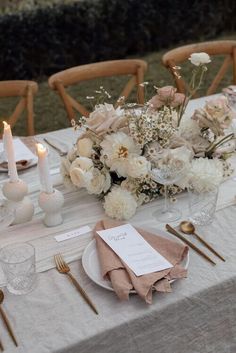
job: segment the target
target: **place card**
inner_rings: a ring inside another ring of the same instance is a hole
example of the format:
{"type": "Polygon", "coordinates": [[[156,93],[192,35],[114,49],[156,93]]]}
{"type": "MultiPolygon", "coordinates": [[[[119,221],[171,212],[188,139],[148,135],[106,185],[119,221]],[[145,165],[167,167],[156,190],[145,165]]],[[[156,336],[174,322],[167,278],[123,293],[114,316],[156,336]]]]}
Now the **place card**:
{"type": "Polygon", "coordinates": [[[55,238],[57,242],[59,242],[74,238],[81,235],[88,233],[92,230],[89,226],[84,226],[82,227],[69,232],[58,235],[53,238],[55,238]]]}
{"type": "MultiPolygon", "coordinates": [[[[37,162],[37,158],[30,150],[19,138],[14,138],[13,141],[14,150],[15,158],[16,161],[25,160],[36,160],[37,162]]],[[[3,142],[0,142],[0,154],[4,153],[4,149],[3,142]]]]}
{"type": "Polygon", "coordinates": [[[133,226],[129,224],[125,224],[120,226],[105,230],[97,231],[97,233],[128,266],[134,272],[136,276],[140,276],[145,274],[159,271],[167,269],[173,267],[173,265],[154,249],[150,245],[136,230],[133,226]]]}

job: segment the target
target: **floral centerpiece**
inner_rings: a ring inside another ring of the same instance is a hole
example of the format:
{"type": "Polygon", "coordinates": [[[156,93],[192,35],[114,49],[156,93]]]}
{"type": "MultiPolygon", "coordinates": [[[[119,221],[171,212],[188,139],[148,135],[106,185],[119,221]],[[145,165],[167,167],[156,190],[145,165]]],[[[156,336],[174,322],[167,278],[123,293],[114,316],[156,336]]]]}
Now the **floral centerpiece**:
{"type": "MultiPolygon", "coordinates": [[[[70,184],[78,188],[85,188],[89,194],[98,195],[103,201],[105,211],[108,216],[119,219],[128,219],[134,215],[138,206],[151,201],[163,194],[164,187],[152,178],[152,169],[157,166],[164,152],[168,151],[168,163],[185,163],[187,171],[182,179],[173,185],[168,186],[168,193],[172,197],[190,185],[203,191],[208,190],[214,185],[218,185],[223,177],[231,173],[230,164],[225,160],[235,150],[234,135],[228,131],[233,117],[232,112],[225,97],[221,96],[215,100],[208,100],[202,109],[197,109],[191,118],[184,114],[188,101],[200,86],[204,73],[207,69],[206,64],[210,62],[210,57],[205,53],[197,53],[191,55],[190,59],[194,67],[192,79],[189,85],[189,95],[187,96],[176,92],[175,88],[171,86],[156,89],[156,95],[149,100],[143,107],[135,104],[124,104],[115,109],[112,104],[104,103],[97,104],[87,120],[83,116],[74,124],[75,128],[80,128],[79,138],[67,156],[62,160],[61,171],[66,185],[70,184]]],[[[108,93],[101,86],[99,92],[109,97],[108,93]]]]}

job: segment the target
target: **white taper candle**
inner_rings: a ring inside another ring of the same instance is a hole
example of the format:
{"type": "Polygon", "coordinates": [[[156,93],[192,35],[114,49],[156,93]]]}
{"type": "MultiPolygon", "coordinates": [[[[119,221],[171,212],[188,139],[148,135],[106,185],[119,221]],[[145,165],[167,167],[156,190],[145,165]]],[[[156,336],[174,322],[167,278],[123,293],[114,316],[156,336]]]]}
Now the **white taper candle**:
{"type": "Polygon", "coordinates": [[[48,160],[47,155],[48,153],[46,147],[39,143],[36,144],[36,149],[38,157],[38,166],[39,174],[42,190],[43,191],[50,194],[51,193],[53,192],[53,187],[50,176],[50,172],[48,160]]]}
{"type": "Polygon", "coordinates": [[[3,121],[4,126],[3,139],[4,148],[6,155],[8,163],[8,173],[10,180],[10,182],[16,182],[19,180],[17,170],[15,159],[14,147],[11,129],[10,125],[7,122],[3,121]]]}

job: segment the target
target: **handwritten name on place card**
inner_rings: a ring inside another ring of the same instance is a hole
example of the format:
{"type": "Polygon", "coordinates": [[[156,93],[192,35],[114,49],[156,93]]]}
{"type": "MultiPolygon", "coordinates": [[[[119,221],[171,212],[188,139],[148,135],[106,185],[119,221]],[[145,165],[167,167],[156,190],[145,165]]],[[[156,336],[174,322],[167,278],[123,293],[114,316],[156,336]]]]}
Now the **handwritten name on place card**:
{"type": "Polygon", "coordinates": [[[160,254],[153,248],[149,244],[136,230],[131,224],[124,225],[100,231],[97,231],[98,234],[112,249],[130,268],[134,272],[136,276],[144,275],[145,274],[163,270],[173,267],[173,265],[169,262],[160,254]]]}
{"type": "Polygon", "coordinates": [[[82,235],[90,232],[91,230],[92,229],[88,226],[84,226],[84,227],[79,228],[69,232],[58,235],[53,238],[55,238],[57,242],[59,242],[74,238],[80,235],[82,235]]]}

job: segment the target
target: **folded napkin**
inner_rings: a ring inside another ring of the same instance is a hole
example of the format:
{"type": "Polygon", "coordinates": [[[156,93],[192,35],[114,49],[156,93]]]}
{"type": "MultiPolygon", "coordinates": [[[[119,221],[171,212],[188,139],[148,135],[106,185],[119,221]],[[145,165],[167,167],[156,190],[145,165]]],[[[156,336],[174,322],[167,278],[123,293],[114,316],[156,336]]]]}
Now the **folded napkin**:
{"type": "MultiPolygon", "coordinates": [[[[37,160],[38,160],[37,156],[35,154],[35,145],[36,141],[34,137],[28,137],[24,138],[14,138],[13,141],[15,155],[16,165],[18,170],[24,169],[30,166],[37,164],[37,160]]],[[[6,155],[4,150],[4,146],[3,142],[0,142],[0,168],[8,170],[8,165],[6,155]]]]}
{"type": "Polygon", "coordinates": [[[117,295],[122,300],[128,300],[130,291],[134,289],[142,299],[144,299],[148,304],[152,304],[152,291],[155,290],[159,292],[171,292],[170,280],[178,278],[182,278],[187,276],[187,271],[180,264],[187,255],[188,247],[176,242],[148,232],[139,228],[135,228],[151,246],[156,250],[172,264],[173,268],[168,269],[148,274],[137,276],[134,273],[114,252],[103,240],[96,232],[100,230],[108,229],[114,227],[120,226],[123,223],[109,220],[102,220],[95,225],[94,232],[94,236],[96,240],[97,249],[103,277],[108,279],[111,281],[113,288],[117,295]]]}

